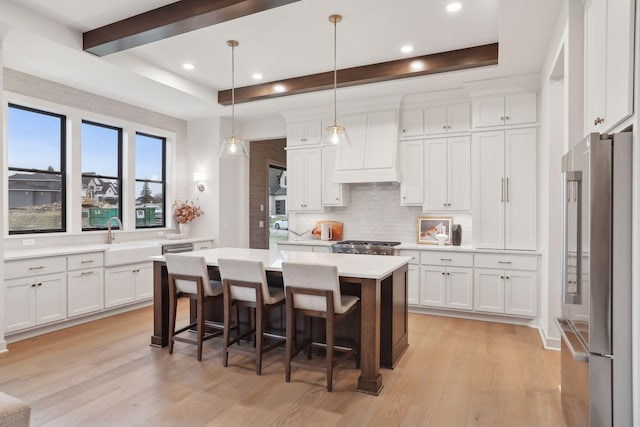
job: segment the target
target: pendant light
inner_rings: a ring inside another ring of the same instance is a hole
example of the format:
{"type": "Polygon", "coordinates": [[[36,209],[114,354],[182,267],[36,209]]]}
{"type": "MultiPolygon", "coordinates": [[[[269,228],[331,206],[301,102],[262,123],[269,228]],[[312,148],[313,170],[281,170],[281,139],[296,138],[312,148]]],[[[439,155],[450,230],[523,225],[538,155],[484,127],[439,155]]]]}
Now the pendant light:
{"type": "Polygon", "coordinates": [[[232,55],[232,102],[232,127],[231,136],[224,139],[219,152],[219,158],[231,159],[246,158],[248,155],[241,139],[235,136],[235,61],[234,50],[239,44],[239,42],[235,40],[228,40],[227,45],[231,47],[232,55]]]}
{"type": "Polygon", "coordinates": [[[323,137],[323,144],[328,145],[350,145],[350,141],[345,128],[337,125],[337,23],[341,22],[343,16],[335,14],[329,17],[329,21],[334,24],[334,88],[334,116],[333,125],[326,127],[323,137]]]}

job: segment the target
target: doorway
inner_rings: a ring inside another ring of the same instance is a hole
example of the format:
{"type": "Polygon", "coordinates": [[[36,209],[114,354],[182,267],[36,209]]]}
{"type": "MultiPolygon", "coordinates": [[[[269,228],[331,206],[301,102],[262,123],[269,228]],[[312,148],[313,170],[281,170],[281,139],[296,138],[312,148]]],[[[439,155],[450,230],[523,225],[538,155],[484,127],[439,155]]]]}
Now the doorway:
{"type": "Polygon", "coordinates": [[[271,164],[269,167],[269,194],[268,198],[269,220],[269,249],[276,249],[278,241],[284,241],[288,240],[288,226],[287,203],[287,174],[286,167],[271,164]]]}

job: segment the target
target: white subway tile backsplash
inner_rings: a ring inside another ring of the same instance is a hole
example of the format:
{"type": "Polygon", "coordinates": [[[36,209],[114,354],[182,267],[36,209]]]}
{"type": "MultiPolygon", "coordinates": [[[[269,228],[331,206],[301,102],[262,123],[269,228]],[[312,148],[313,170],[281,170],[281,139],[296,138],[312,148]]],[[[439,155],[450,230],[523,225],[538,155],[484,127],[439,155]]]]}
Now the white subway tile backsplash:
{"type": "MultiPolygon", "coordinates": [[[[312,229],[318,220],[336,220],[344,223],[343,239],[383,240],[388,241],[417,242],[417,218],[431,213],[423,213],[421,207],[408,207],[400,206],[400,184],[394,183],[372,183],[370,184],[350,184],[350,203],[348,207],[340,208],[325,208],[325,213],[291,213],[289,218],[290,230],[300,233],[312,229]]],[[[471,214],[449,213],[438,212],[430,215],[437,216],[453,216],[453,222],[462,226],[462,245],[471,244],[471,232],[472,218],[471,214]]],[[[302,238],[311,239],[310,233],[306,233],[302,238]]],[[[295,235],[291,234],[289,239],[296,239],[295,235]]]]}

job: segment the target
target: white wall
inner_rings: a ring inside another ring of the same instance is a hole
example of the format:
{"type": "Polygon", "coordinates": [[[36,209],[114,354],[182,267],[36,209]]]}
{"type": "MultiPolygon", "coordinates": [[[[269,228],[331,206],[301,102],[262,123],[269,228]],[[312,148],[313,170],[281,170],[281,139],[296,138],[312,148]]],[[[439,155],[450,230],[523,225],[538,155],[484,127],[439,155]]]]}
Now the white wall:
{"type": "Polygon", "coordinates": [[[632,384],[633,390],[632,397],[634,418],[632,423],[636,427],[640,427],[640,200],[640,101],[640,9],[636,1],[635,40],[634,110],[635,114],[633,122],[633,165],[632,222],[632,340],[632,384]]]}
{"type": "MultiPolygon", "coordinates": [[[[4,283],[4,245],[0,245],[0,281],[3,285],[0,288],[0,352],[6,351],[6,342],[4,338],[5,322],[4,309],[5,305],[4,298],[4,292],[5,288],[4,283]]],[[[4,105],[3,96],[4,91],[3,88],[3,48],[2,36],[0,33],[0,106],[4,105]]],[[[5,122],[4,115],[0,114],[0,147],[4,147],[5,133],[5,122]]],[[[0,236],[4,236],[4,223],[3,219],[4,215],[4,209],[0,214],[0,236]]],[[[5,188],[6,183],[5,181],[4,174],[0,174],[0,188],[5,188]]],[[[4,164],[4,149],[0,149],[0,165],[4,164]]]]}

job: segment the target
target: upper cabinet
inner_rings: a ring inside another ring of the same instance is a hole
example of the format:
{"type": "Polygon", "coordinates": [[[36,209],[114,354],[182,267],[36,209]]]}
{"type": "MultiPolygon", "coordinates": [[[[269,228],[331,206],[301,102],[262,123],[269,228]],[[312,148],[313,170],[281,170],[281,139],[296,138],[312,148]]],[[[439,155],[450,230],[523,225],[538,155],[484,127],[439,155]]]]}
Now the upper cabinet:
{"type": "Polygon", "coordinates": [[[432,135],[459,132],[469,132],[471,125],[470,103],[454,104],[428,107],[423,109],[406,110],[401,113],[400,124],[400,138],[406,138],[427,135],[432,135]]]}
{"type": "Polygon", "coordinates": [[[321,155],[320,148],[312,148],[292,149],[287,151],[288,211],[306,211],[319,212],[322,210],[321,201],[321,155]]]}
{"type": "Polygon", "coordinates": [[[424,175],[423,158],[423,148],[424,144],[423,140],[414,140],[410,141],[401,141],[401,169],[402,173],[401,194],[401,206],[421,206],[423,203],[423,192],[424,184],[423,179],[424,175]]]}
{"type": "Polygon", "coordinates": [[[634,0],[588,0],[585,6],[585,133],[594,132],[606,133],[633,113],[633,76],[634,40],[634,0]]]}
{"type": "Polygon", "coordinates": [[[398,181],[397,152],[398,115],[396,110],[354,114],[344,116],[343,122],[352,144],[339,146],[337,152],[335,182],[340,183],[375,182],[381,182],[398,181]]]}
{"type": "Polygon", "coordinates": [[[503,95],[476,97],[472,99],[473,123],[473,128],[499,127],[513,125],[534,124],[537,120],[537,104],[535,92],[526,92],[503,95]]]}
{"type": "Polygon", "coordinates": [[[471,207],[471,144],[469,136],[433,139],[425,141],[424,150],[424,198],[423,211],[469,211],[471,207]]]}
{"type": "Polygon", "coordinates": [[[310,145],[314,145],[320,143],[322,136],[322,121],[319,119],[315,120],[308,120],[299,122],[287,123],[287,147],[310,145]]]}
{"type": "Polygon", "coordinates": [[[348,184],[341,184],[336,182],[335,177],[335,162],[337,151],[337,146],[333,145],[330,145],[322,147],[322,206],[346,206],[348,201],[348,184]]]}

